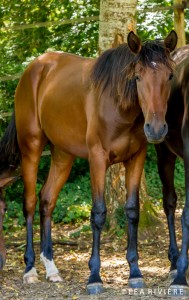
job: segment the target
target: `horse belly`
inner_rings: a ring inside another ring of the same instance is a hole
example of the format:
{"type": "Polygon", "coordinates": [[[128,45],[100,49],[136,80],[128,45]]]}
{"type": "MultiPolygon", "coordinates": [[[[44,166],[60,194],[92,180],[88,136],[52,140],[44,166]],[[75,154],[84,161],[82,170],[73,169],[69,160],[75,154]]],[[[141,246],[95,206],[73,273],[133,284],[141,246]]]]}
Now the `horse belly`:
{"type": "Polygon", "coordinates": [[[74,155],[79,157],[86,158],[88,157],[88,152],[86,144],[86,127],[85,116],[82,117],[74,114],[74,112],[70,112],[65,113],[60,111],[56,114],[54,110],[53,114],[47,114],[43,113],[41,120],[41,126],[45,134],[51,143],[59,148],[63,151],[74,155]]]}
{"type": "Polygon", "coordinates": [[[64,130],[62,130],[58,133],[57,131],[57,134],[51,134],[51,132],[46,132],[46,134],[51,142],[53,144],[59,148],[63,151],[67,153],[73,154],[75,156],[83,158],[88,158],[88,150],[85,141],[85,137],[78,133],[69,132],[64,130]]]}

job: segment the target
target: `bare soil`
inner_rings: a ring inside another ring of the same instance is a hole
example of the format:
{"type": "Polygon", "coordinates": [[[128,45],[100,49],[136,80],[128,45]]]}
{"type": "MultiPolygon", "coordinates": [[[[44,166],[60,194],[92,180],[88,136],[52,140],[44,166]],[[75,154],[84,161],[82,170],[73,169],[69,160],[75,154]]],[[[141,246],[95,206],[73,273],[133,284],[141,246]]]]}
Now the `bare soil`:
{"type": "MultiPolygon", "coordinates": [[[[70,232],[77,231],[77,226],[53,225],[54,255],[54,259],[57,266],[63,279],[62,283],[51,283],[46,281],[44,268],[39,258],[39,232],[37,228],[35,235],[36,266],[39,276],[40,283],[28,285],[22,283],[23,272],[25,267],[23,258],[25,243],[25,230],[10,233],[5,236],[7,247],[7,260],[5,268],[0,274],[0,299],[28,299],[32,300],[55,299],[70,299],[74,300],[79,299],[114,299],[118,300],[139,299],[171,299],[168,288],[170,283],[168,279],[169,266],[169,262],[167,258],[168,240],[168,235],[165,217],[161,214],[161,223],[149,230],[144,230],[140,229],[139,240],[140,267],[146,283],[147,288],[142,290],[132,290],[128,288],[128,279],[129,269],[125,258],[126,238],[122,237],[110,236],[104,231],[102,238],[101,255],[102,268],[101,266],[101,276],[103,280],[105,290],[103,294],[91,296],[86,294],[86,285],[89,275],[88,262],[91,251],[91,233],[82,233],[79,238],[70,238],[70,232]],[[69,245],[66,245],[65,240],[67,240],[69,245]]],[[[180,245],[181,234],[180,217],[180,211],[177,212],[177,234],[180,245]]],[[[188,299],[186,296],[181,299],[188,299]]]]}

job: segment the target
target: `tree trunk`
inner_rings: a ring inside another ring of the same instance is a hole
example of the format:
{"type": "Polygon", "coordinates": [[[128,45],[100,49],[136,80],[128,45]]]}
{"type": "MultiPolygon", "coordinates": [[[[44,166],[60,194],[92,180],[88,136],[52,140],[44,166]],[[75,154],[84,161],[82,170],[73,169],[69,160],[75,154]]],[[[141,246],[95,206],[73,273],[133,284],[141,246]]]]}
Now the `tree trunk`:
{"type": "Polygon", "coordinates": [[[136,11],[137,0],[101,0],[100,7],[100,11],[99,34],[99,53],[100,53],[110,48],[118,45],[126,41],[127,33],[132,30],[135,31],[136,27],[135,15],[136,11]]]}
{"type": "MultiPolygon", "coordinates": [[[[176,33],[177,31],[178,36],[178,40],[177,47],[181,47],[186,45],[185,30],[185,24],[184,13],[184,9],[178,8],[176,9],[174,9],[174,26],[176,33]]],[[[183,1],[181,0],[174,0],[174,5],[182,5],[183,3],[183,1]]]]}

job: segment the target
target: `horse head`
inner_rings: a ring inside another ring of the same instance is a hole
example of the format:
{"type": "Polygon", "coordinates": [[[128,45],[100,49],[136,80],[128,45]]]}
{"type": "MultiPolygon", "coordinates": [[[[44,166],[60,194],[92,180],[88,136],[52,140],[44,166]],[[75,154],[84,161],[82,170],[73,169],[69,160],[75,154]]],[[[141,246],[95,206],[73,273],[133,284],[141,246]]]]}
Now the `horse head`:
{"type": "Polygon", "coordinates": [[[177,42],[177,35],[175,31],[171,31],[171,33],[162,41],[158,40],[145,42],[143,46],[139,38],[132,32],[129,33],[128,38],[128,45],[131,51],[135,54],[134,65],[134,77],[136,81],[137,91],[139,104],[142,110],[145,119],[144,130],[147,140],[152,143],[159,143],[163,141],[168,131],[168,127],[165,119],[167,108],[167,104],[171,87],[171,80],[173,76],[173,70],[174,64],[169,54],[175,49],[177,42]]]}

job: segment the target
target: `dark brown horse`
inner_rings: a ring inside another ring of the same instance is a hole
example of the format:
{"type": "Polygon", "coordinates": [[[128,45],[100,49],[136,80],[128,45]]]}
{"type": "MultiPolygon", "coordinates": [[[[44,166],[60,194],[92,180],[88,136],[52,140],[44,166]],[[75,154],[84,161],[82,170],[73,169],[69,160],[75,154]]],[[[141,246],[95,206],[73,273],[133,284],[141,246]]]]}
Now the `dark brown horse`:
{"type": "Polygon", "coordinates": [[[92,254],[89,262],[90,274],[87,287],[88,293],[94,294],[102,291],[102,281],[100,277],[100,234],[106,218],[106,207],[104,199],[104,188],[106,171],[109,166],[122,161],[126,168],[126,184],[127,192],[126,213],[128,221],[128,239],[127,258],[130,268],[129,283],[131,287],[144,287],[141,271],[138,266],[137,239],[137,232],[139,216],[139,186],[145,158],[147,141],[154,143],[162,142],[167,132],[167,126],[165,118],[173,71],[173,62],[169,54],[175,48],[177,41],[177,35],[173,30],[164,41],[149,41],[142,45],[139,38],[132,32],[128,35],[128,43],[105,52],[97,59],[88,59],[65,53],[47,53],[34,60],[28,67],[21,78],[15,94],[15,114],[9,126],[1,143],[0,157],[2,164],[0,168],[1,179],[10,175],[17,165],[18,159],[16,155],[20,150],[22,174],[24,185],[24,215],[26,220],[27,234],[27,244],[25,254],[26,267],[24,277],[24,282],[29,283],[37,281],[37,273],[34,266],[35,260],[33,245],[33,220],[37,199],[35,190],[39,160],[45,145],[50,143],[52,156],[50,169],[47,180],[40,193],[41,256],[43,262],[46,268],[46,277],[51,281],[60,281],[61,278],[53,261],[51,234],[51,218],[58,194],[68,177],[74,160],[76,156],[89,159],[93,202],[91,214],[91,223],[93,234],[92,254]]]}
{"type": "Polygon", "coordinates": [[[163,200],[164,210],[166,214],[168,223],[170,238],[170,242],[168,256],[171,263],[170,276],[172,279],[171,288],[178,294],[185,294],[189,295],[189,290],[186,279],[186,274],[188,267],[189,226],[189,47],[188,45],[174,51],[173,58],[177,65],[175,69],[174,76],[172,83],[170,98],[168,102],[168,108],[166,118],[169,130],[164,142],[156,146],[158,157],[158,168],[163,187],[163,200]],[[184,159],[185,175],[186,197],[185,205],[183,210],[182,219],[182,245],[180,255],[177,245],[175,231],[175,212],[177,201],[177,196],[174,187],[174,172],[176,157],[178,156],[184,159]]]}

